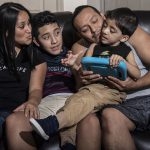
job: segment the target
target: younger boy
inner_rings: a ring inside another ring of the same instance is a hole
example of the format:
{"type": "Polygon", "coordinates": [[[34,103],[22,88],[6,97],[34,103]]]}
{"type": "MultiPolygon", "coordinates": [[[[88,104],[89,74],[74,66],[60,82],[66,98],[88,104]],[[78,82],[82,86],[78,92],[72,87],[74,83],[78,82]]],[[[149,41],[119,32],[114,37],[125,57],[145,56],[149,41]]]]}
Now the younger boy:
{"type": "MultiPolygon", "coordinates": [[[[50,135],[57,133],[60,129],[73,126],[75,125],[88,114],[100,110],[105,104],[117,104],[122,102],[126,97],[125,93],[119,91],[107,85],[107,82],[100,82],[86,86],[82,87],[78,92],[70,97],[66,102],[64,107],[58,112],[56,116],[50,116],[45,119],[37,120],[31,118],[30,121],[34,128],[44,139],[48,139],[50,135]],[[58,126],[55,130],[51,128],[53,122],[57,122],[58,126]]],[[[113,67],[117,66],[120,60],[124,60],[127,65],[128,74],[135,79],[138,79],[140,76],[140,72],[137,66],[130,48],[126,46],[123,42],[126,42],[128,39],[134,32],[138,24],[136,17],[130,9],[126,8],[120,8],[108,12],[106,15],[106,20],[103,27],[102,32],[102,39],[103,45],[97,45],[99,46],[92,45],[90,49],[86,53],[87,56],[97,56],[102,55],[106,53],[110,53],[110,63],[113,67]]],[[[72,68],[79,68],[80,64],[76,64],[77,57],[81,54],[74,55],[71,53],[69,53],[67,58],[63,59],[62,64],[72,66],[72,68]]]]}

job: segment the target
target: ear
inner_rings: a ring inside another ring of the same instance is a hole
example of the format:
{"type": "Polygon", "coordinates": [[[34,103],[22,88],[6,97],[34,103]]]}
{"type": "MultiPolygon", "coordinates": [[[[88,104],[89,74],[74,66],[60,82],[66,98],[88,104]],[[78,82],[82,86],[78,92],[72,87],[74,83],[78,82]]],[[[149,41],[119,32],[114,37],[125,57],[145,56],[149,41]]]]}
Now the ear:
{"type": "Polygon", "coordinates": [[[129,38],[129,36],[127,35],[123,35],[121,39],[120,38],[120,42],[126,42],[129,38]]]}
{"type": "Polygon", "coordinates": [[[60,26],[60,29],[62,33],[63,31],[64,26],[60,26]]]}
{"type": "Polygon", "coordinates": [[[33,42],[34,42],[36,46],[40,47],[40,45],[38,41],[37,41],[35,37],[33,38],[33,42]]]}
{"type": "Polygon", "coordinates": [[[101,17],[105,20],[106,20],[106,18],[104,14],[100,12],[101,17]]]}

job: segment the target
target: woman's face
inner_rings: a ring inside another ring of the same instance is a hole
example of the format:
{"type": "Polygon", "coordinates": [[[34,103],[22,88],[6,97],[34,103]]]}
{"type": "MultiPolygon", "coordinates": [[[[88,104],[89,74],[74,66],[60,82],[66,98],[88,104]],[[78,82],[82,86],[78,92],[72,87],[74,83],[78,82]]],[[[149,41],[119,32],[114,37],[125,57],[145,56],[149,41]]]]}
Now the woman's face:
{"type": "Polygon", "coordinates": [[[31,44],[32,40],[32,36],[31,27],[30,19],[28,13],[24,11],[20,11],[20,12],[17,19],[15,30],[15,38],[16,46],[27,45],[31,44]]]}
{"type": "Polygon", "coordinates": [[[95,42],[93,43],[98,43],[100,38],[101,30],[103,22],[103,17],[92,9],[93,8],[88,7],[84,9],[76,16],[76,17],[74,21],[74,25],[79,33],[80,33],[81,36],[87,40],[92,43],[95,42]]]}

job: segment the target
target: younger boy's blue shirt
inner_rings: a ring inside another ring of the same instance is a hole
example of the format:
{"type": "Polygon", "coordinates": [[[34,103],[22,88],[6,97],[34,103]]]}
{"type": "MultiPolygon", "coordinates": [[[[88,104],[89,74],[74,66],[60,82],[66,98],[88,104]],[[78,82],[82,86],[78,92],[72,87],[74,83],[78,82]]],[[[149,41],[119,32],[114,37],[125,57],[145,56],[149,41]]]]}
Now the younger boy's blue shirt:
{"type": "Polygon", "coordinates": [[[44,57],[46,62],[47,62],[47,66],[48,66],[45,80],[43,94],[44,97],[48,95],[60,93],[71,93],[75,92],[75,81],[72,73],[70,68],[61,64],[61,59],[65,58],[67,53],[67,49],[64,47],[63,46],[63,51],[58,55],[57,56],[51,55],[47,53],[44,53],[44,57]]]}

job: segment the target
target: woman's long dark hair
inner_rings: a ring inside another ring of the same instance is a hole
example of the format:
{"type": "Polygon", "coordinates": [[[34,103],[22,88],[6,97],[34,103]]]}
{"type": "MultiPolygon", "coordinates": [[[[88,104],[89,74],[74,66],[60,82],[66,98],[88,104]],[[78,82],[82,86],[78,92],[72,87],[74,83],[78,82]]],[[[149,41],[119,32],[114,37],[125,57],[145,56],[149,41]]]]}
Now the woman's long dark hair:
{"type": "Polygon", "coordinates": [[[15,28],[18,16],[20,11],[25,11],[29,15],[30,21],[31,19],[31,15],[27,9],[23,6],[21,4],[10,2],[6,3],[5,3],[0,6],[0,55],[1,55],[5,65],[8,67],[9,71],[17,75],[17,71],[15,63],[16,52],[15,49],[15,28]]]}

